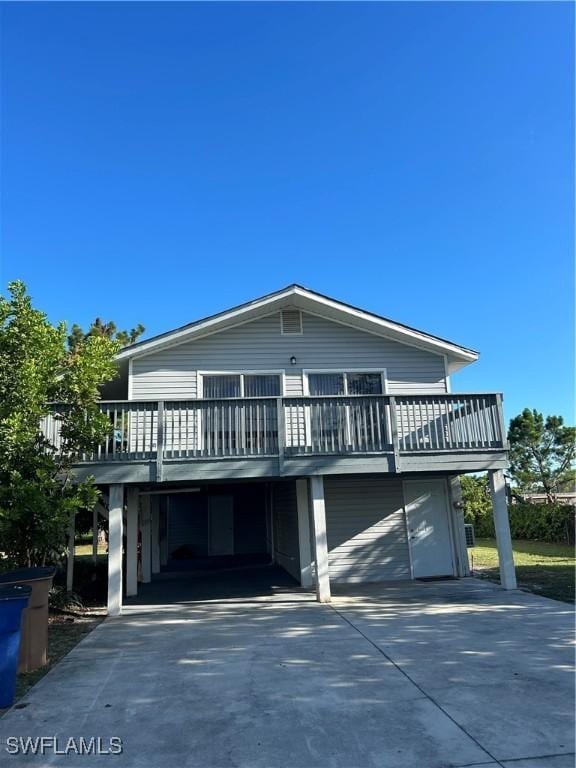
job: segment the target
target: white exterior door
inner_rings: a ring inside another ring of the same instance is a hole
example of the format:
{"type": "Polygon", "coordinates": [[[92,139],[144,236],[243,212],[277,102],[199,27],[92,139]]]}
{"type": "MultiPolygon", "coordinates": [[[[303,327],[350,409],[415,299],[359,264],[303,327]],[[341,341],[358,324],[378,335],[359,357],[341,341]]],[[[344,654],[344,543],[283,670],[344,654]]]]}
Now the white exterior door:
{"type": "Polygon", "coordinates": [[[443,480],[405,481],[405,495],[409,540],[412,562],[413,578],[421,578],[454,575],[451,535],[445,484],[443,480]]]}
{"type": "Polygon", "coordinates": [[[234,554],[234,521],[233,496],[211,496],[208,503],[209,519],[209,554],[216,556],[230,555],[234,554]]]}

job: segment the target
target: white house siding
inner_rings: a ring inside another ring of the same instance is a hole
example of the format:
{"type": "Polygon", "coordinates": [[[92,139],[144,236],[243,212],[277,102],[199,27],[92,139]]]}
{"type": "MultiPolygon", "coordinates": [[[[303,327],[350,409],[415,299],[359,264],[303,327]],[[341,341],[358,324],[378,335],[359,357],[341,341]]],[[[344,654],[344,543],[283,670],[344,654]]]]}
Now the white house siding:
{"type": "Polygon", "coordinates": [[[197,371],[285,370],[286,396],[303,394],[302,369],[331,369],[338,370],[370,368],[387,368],[388,392],[392,394],[400,392],[447,392],[443,356],[424,351],[310,314],[303,314],[303,335],[280,335],[280,313],[275,314],[202,338],[134,359],[131,366],[130,399],[187,399],[197,397],[197,371]],[[296,357],[296,367],[290,364],[290,357],[296,357]]]}
{"type": "Polygon", "coordinates": [[[297,580],[300,581],[300,570],[298,524],[296,493],[296,484],[293,480],[277,482],[272,486],[272,511],[274,550],[275,561],[297,580]]]}
{"type": "Polygon", "coordinates": [[[370,476],[341,475],[325,477],[325,495],[330,579],[335,582],[373,582],[410,579],[410,562],[405,518],[403,492],[401,480],[370,476]]]}

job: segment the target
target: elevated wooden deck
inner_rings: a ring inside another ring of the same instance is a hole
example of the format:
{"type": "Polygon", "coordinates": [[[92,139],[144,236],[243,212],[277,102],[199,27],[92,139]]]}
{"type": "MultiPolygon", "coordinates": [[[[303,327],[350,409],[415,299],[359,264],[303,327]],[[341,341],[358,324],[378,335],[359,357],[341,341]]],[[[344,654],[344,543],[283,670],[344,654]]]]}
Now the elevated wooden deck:
{"type": "MultiPolygon", "coordinates": [[[[102,402],[100,406],[111,422],[110,440],[77,458],[75,466],[79,476],[94,475],[98,483],[143,482],[239,478],[254,478],[349,473],[471,472],[508,467],[507,448],[500,394],[442,394],[436,395],[296,397],[174,401],[138,401],[102,402]]],[[[43,432],[57,452],[59,448],[59,407],[55,406],[52,414],[43,421],[43,432]]]]}

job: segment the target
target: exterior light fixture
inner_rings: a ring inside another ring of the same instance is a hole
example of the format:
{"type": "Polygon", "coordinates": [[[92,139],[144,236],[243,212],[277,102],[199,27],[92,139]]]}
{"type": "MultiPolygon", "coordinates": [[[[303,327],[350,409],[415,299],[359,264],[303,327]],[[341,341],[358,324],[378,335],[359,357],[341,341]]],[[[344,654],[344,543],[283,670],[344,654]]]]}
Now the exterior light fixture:
{"type": "Polygon", "coordinates": [[[290,359],[291,366],[292,365],[296,365],[297,360],[295,356],[291,356],[290,359]]]}

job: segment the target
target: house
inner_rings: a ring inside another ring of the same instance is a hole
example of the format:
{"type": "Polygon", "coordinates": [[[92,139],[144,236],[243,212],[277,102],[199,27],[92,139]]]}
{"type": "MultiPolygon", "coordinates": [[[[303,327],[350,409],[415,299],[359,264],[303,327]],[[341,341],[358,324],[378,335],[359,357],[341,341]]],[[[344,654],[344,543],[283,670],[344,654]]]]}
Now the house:
{"type": "MultiPolygon", "coordinates": [[[[211,558],[213,563],[274,562],[305,587],[315,584],[319,601],[329,601],[331,582],[366,582],[464,576],[469,574],[458,474],[488,470],[490,475],[503,587],[515,588],[503,471],[509,465],[500,394],[454,394],[451,389],[452,376],[479,357],[473,350],[346,304],[295,284],[282,290],[124,348],[118,355],[120,377],[106,388],[101,406],[113,425],[112,438],[89,455],[78,457],[78,476],[94,475],[109,504],[109,614],[121,613],[124,569],[128,596],[137,593],[139,573],[145,583],[162,569],[184,569],[211,558]]],[[[48,435],[57,442],[57,419],[44,425],[48,435]]]]}

